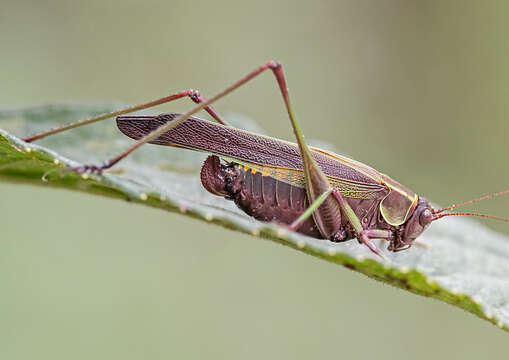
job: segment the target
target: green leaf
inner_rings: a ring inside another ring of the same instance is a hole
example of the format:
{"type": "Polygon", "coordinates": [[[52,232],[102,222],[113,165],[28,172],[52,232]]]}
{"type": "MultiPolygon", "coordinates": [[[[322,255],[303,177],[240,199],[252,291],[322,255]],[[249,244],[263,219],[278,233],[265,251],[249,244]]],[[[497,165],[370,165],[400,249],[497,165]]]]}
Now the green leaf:
{"type": "MultiPolygon", "coordinates": [[[[104,195],[171,211],[280,243],[295,249],[360,272],[370,277],[423,296],[433,297],[467,310],[505,330],[509,330],[509,243],[507,238],[486,228],[475,222],[464,219],[451,219],[433,224],[419,239],[426,247],[415,246],[410,250],[398,253],[384,252],[390,262],[385,262],[355,241],[340,243],[318,240],[289,232],[273,224],[258,222],[239,211],[232,202],[214,197],[201,188],[199,171],[205,155],[183,150],[147,145],[103,175],[80,176],[72,172],[62,172],[66,166],[75,166],[81,163],[97,164],[126,147],[133,142],[120,134],[111,119],[44,139],[36,144],[26,143],[14,135],[25,136],[56,126],[112,110],[111,106],[98,107],[63,105],[0,112],[0,180],[64,188],[104,195]]],[[[234,124],[238,118],[227,119],[234,124]]],[[[257,128],[252,123],[250,129],[257,128]]]]}

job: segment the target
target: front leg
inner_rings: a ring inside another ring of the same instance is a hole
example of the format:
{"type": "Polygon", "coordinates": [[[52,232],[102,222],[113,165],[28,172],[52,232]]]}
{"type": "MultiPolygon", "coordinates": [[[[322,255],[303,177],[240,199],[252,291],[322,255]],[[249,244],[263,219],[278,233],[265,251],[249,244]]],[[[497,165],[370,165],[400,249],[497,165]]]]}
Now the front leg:
{"type": "Polygon", "coordinates": [[[361,231],[358,235],[359,241],[368,247],[371,251],[380,256],[384,257],[379,248],[374,245],[369,239],[389,239],[392,235],[389,230],[367,229],[361,231]]]}
{"type": "Polygon", "coordinates": [[[391,232],[387,230],[369,229],[364,229],[359,219],[349,204],[342,196],[339,190],[335,189],[332,190],[332,194],[339,204],[343,213],[354,228],[356,232],[358,240],[370,249],[374,253],[379,256],[383,258],[384,257],[382,253],[379,248],[369,240],[374,238],[381,239],[388,239],[392,236],[391,232]]]}

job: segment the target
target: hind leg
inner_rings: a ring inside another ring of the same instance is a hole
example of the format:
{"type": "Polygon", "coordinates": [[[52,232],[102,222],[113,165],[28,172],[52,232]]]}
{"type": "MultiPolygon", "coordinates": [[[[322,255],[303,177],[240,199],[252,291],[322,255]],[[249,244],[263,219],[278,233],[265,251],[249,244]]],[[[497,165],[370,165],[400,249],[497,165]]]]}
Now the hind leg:
{"type": "MultiPolygon", "coordinates": [[[[197,90],[189,89],[161,98],[149,102],[108,113],[101,114],[97,116],[59,127],[37,134],[22,139],[27,142],[31,142],[55,134],[74,128],[82,126],[110,118],[121,115],[131,113],[135,111],[146,109],[152,107],[173,101],[184,97],[188,97],[193,101],[199,105],[207,100],[197,90]]],[[[212,106],[203,107],[215,120],[224,125],[227,125],[220,115],[218,114],[212,106]]]]}

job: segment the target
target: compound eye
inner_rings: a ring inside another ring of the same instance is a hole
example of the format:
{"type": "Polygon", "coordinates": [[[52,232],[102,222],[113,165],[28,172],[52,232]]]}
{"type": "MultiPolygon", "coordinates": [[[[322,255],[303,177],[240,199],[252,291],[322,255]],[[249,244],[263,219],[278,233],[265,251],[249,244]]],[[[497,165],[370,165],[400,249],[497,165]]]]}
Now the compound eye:
{"type": "Polygon", "coordinates": [[[424,227],[430,224],[432,220],[432,213],[430,209],[425,209],[421,214],[419,218],[419,221],[420,225],[424,227]]]}

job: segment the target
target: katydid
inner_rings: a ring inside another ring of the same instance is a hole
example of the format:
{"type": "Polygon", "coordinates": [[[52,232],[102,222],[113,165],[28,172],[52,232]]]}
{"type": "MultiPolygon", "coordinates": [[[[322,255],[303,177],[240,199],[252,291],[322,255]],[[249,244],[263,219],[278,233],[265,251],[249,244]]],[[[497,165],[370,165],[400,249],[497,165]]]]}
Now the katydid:
{"type": "Polygon", "coordinates": [[[187,90],[146,103],[70,124],[29,137],[24,140],[29,142],[76,127],[116,116],[119,130],[138,142],[101,165],[84,165],[71,169],[79,173],[89,172],[98,173],[111,167],[142,145],[148,143],[184,148],[209,153],[201,171],[201,182],[208,192],[234,201],[241,210],[259,220],[276,222],[294,231],[317,238],[338,242],[355,238],[376,254],[382,256],[380,250],[373,244],[372,239],[382,239],[388,241],[388,250],[396,252],[410,248],[416,239],[432,221],[446,216],[459,215],[478,216],[507,221],[508,219],[479,214],[465,213],[443,213],[457,207],[509,193],[507,190],[441,209],[434,209],[428,201],[389,177],[360,162],[307,145],[291,105],[284,75],[280,64],[270,60],[213,97],[207,100],[194,90],[187,90]],[[272,71],[278,83],[297,142],[296,144],[234,128],[228,125],[210,105],[268,69],[272,71]],[[198,105],[184,114],[163,114],[155,116],[126,116],[122,115],[188,96],[198,105]],[[203,108],[218,122],[207,121],[191,116],[203,108]]]}

